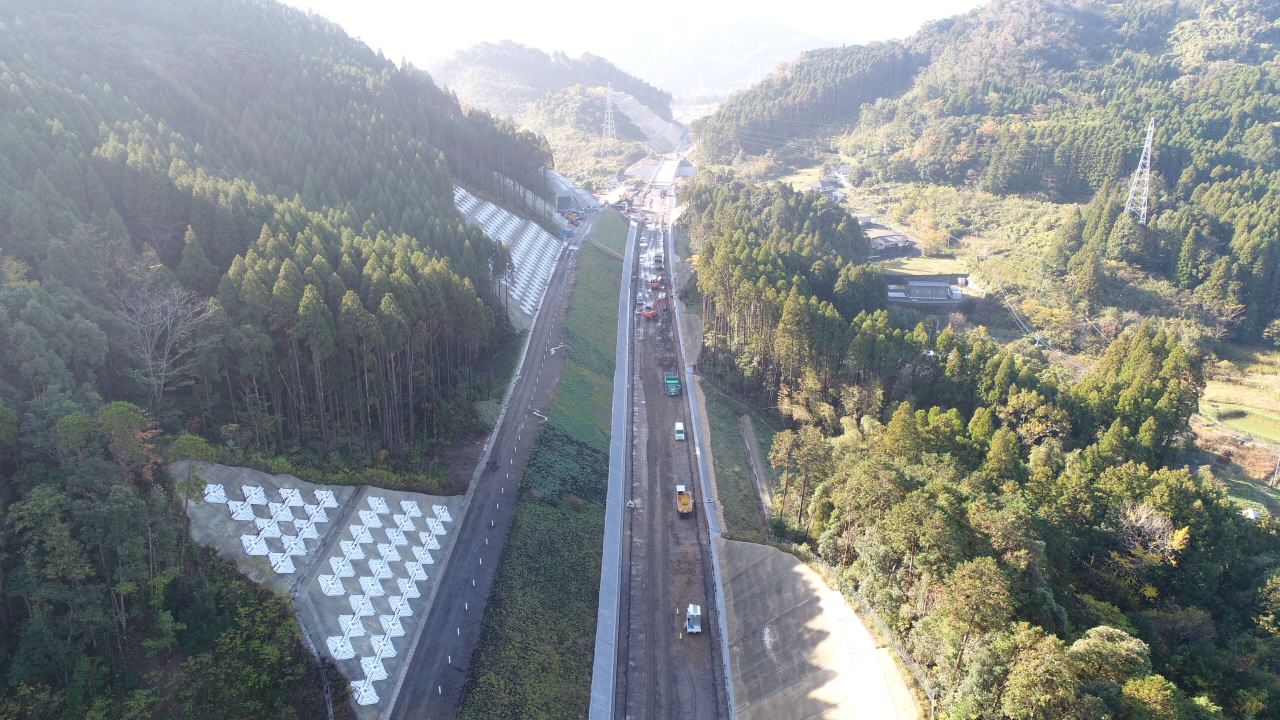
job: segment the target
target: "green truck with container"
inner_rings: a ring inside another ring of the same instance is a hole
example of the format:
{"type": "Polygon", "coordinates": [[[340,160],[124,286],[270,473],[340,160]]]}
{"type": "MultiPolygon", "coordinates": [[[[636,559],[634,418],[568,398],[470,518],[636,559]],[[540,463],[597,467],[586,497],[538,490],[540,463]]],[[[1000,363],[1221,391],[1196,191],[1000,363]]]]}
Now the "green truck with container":
{"type": "Polygon", "coordinates": [[[664,374],[664,382],[666,390],[666,394],[670,396],[678,396],[681,392],[681,381],[678,373],[669,372],[664,374]]]}

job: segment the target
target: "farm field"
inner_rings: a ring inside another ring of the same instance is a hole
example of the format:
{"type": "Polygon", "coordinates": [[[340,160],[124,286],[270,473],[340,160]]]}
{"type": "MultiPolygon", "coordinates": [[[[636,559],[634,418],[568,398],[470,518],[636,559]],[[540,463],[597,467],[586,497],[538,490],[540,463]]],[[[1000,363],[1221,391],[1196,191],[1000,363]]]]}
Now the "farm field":
{"type": "Polygon", "coordinates": [[[917,275],[949,274],[967,272],[967,267],[965,263],[955,258],[937,257],[903,257],[878,262],[879,267],[886,273],[917,275]]]}
{"type": "Polygon", "coordinates": [[[1218,422],[1230,429],[1273,447],[1280,447],[1280,350],[1226,345],[1220,351],[1221,360],[1205,371],[1210,377],[1200,404],[1200,414],[1218,422]]]}

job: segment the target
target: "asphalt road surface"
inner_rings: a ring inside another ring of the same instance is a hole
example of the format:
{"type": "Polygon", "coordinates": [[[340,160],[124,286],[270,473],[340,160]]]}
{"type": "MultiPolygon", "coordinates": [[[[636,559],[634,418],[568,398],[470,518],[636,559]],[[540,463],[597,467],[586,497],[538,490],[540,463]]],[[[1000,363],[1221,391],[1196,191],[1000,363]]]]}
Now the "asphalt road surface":
{"type": "MultiPolygon", "coordinates": [[[[614,717],[647,720],[674,718],[704,720],[728,717],[713,591],[713,579],[706,514],[709,508],[696,480],[692,438],[678,442],[673,435],[675,422],[684,422],[688,439],[692,437],[686,396],[667,396],[662,374],[679,371],[683,380],[683,365],[674,329],[675,315],[663,304],[654,320],[632,313],[632,355],[633,451],[629,485],[634,506],[624,515],[623,572],[619,623],[617,692],[614,717]],[[680,519],[675,506],[675,485],[684,485],[694,493],[693,517],[680,519]],[[691,603],[703,606],[702,634],[683,634],[686,607],[691,603]]],[[[631,294],[642,294],[647,304],[655,302],[670,286],[651,289],[648,281],[657,274],[654,251],[662,251],[661,231],[649,225],[637,237],[637,271],[631,294]]]]}
{"type": "Polygon", "coordinates": [[[415,651],[391,717],[403,720],[443,720],[455,717],[466,673],[479,633],[481,619],[508,530],[517,489],[542,420],[533,411],[544,413],[551,403],[563,370],[565,353],[550,351],[563,343],[568,280],[582,238],[593,232],[599,213],[591,213],[557,263],[532,330],[528,351],[494,442],[489,460],[476,484],[473,498],[415,651]]]}

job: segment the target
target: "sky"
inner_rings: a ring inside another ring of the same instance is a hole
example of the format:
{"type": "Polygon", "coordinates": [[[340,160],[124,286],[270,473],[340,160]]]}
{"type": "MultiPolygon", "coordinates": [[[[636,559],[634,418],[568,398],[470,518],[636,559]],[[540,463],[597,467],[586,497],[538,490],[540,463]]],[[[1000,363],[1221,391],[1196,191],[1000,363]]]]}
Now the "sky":
{"type": "Polygon", "coordinates": [[[622,35],[666,24],[661,32],[678,32],[677,22],[713,23],[724,22],[728,14],[792,28],[839,44],[907,37],[927,20],[954,16],[979,5],[984,0],[863,0],[855,2],[809,2],[795,6],[784,2],[753,0],[688,0],[654,3],[652,15],[645,12],[643,3],[606,2],[598,5],[540,0],[418,0],[283,0],[286,4],[323,15],[395,62],[403,59],[426,69],[456,51],[483,41],[511,40],[547,51],[560,50],[575,56],[587,51],[609,58],[609,44],[622,35]]]}

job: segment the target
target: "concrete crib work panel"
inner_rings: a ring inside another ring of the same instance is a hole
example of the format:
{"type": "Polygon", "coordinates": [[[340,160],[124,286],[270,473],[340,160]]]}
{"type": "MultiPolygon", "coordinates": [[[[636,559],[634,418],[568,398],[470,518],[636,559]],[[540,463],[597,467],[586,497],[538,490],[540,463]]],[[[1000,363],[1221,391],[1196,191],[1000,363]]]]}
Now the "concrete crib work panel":
{"type": "Polygon", "coordinates": [[[899,678],[888,678],[873,639],[838,591],[828,588],[820,577],[796,558],[772,547],[717,538],[724,580],[737,720],[799,720],[803,719],[902,720],[915,717],[914,709],[903,705],[891,688],[891,680],[901,685],[899,678]]]}
{"type": "Polygon", "coordinates": [[[185,479],[192,470],[204,484],[202,497],[188,503],[193,538],[239,568],[245,575],[283,595],[291,595],[301,625],[318,652],[331,658],[351,683],[353,703],[361,720],[386,717],[417,641],[431,642],[435,639],[417,635],[433,600],[438,579],[450,557],[464,508],[463,496],[445,497],[361,487],[316,485],[288,475],[272,475],[247,468],[180,462],[170,467],[175,477],[185,479]]]}

